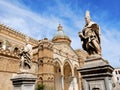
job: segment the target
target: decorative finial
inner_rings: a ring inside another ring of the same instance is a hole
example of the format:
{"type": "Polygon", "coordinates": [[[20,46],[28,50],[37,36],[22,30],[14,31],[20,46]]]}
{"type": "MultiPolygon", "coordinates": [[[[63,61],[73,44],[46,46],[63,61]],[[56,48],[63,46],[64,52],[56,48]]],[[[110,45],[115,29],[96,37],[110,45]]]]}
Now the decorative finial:
{"type": "Polygon", "coordinates": [[[62,28],[61,24],[59,24],[58,29],[59,31],[63,29],[62,28]]]}
{"type": "Polygon", "coordinates": [[[87,9],[86,11],[85,18],[89,18],[90,20],[90,13],[87,9]]]}

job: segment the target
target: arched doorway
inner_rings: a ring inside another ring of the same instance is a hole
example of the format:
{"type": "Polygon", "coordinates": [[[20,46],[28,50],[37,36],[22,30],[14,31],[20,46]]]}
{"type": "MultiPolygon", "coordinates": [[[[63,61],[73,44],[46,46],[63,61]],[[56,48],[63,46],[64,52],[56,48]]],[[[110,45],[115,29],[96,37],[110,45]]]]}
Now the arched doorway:
{"type": "Polygon", "coordinates": [[[61,77],[61,71],[60,64],[56,61],[54,64],[54,75],[55,79],[54,80],[55,90],[62,90],[62,86],[61,82],[62,84],[61,77]]]}
{"type": "Polygon", "coordinates": [[[69,63],[67,62],[65,62],[64,67],[64,90],[73,90],[72,80],[73,81],[72,75],[72,71],[69,63]]]}

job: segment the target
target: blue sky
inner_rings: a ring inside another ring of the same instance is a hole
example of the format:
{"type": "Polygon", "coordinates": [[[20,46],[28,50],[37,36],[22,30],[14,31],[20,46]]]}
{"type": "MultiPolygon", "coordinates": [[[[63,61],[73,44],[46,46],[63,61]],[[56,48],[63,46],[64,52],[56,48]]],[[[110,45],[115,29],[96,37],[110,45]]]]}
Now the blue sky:
{"type": "Polygon", "coordinates": [[[120,0],[0,0],[0,23],[2,23],[16,30],[26,34],[36,39],[42,39],[45,37],[52,39],[52,38],[54,34],[57,30],[57,26],[61,23],[63,27],[64,32],[69,36],[72,41],[72,47],[75,49],[81,48],[81,42],[78,36],[78,32],[81,31],[85,23],[84,16],[86,10],[89,10],[91,15],[92,21],[93,21],[99,24],[101,29],[102,47],[102,55],[104,59],[108,60],[113,67],[120,67],[120,26],[120,8],[119,3],[120,5],[120,0]]]}

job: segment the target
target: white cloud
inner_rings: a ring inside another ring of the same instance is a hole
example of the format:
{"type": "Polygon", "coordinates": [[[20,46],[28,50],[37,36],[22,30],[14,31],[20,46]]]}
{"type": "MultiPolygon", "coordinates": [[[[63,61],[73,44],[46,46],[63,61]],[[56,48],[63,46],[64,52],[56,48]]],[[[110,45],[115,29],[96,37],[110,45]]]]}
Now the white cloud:
{"type": "Polygon", "coordinates": [[[103,57],[105,57],[108,61],[109,59],[110,64],[114,66],[115,67],[116,67],[120,66],[120,60],[119,62],[120,56],[120,51],[119,53],[120,45],[120,38],[119,40],[120,36],[120,32],[115,29],[112,30],[112,27],[111,30],[105,29],[104,28],[104,32],[102,36],[102,43],[103,57]]]}
{"type": "Polygon", "coordinates": [[[50,33],[51,30],[52,32],[56,29],[53,28],[56,27],[58,25],[58,21],[59,21],[63,22],[58,18],[53,16],[51,16],[48,18],[41,15],[33,12],[29,10],[22,8],[20,8],[20,7],[10,3],[9,2],[1,1],[0,4],[0,12],[1,10],[3,15],[0,16],[1,22],[2,23],[4,23],[24,33],[32,36],[37,38],[38,40],[38,38],[42,38],[43,36],[42,37],[43,33],[45,37],[49,35],[46,35],[46,33],[50,33]],[[41,34],[37,37],[36,36],[36,32],[38,35],[38,33],[41,34]]]}
{"type": "MultiPolygon", "coordinates": [[[[57,0],[56,3],[57,3],[57,7],[55,8],[51,8],[53,7],[47,8],[57,13],[58,16],[57,16],[53,14],[48,14],[47,12],[43,14],[39,14],[32,11],[28,8],[20,3],[19,2],[18,0],[12,0],[12,2],[11,2],[8,0],[1,0],[0,3],[0,11],[1,13],[0,18],[0,22],[10,26],[11,27],[33,37],[33,38],[40,39],[47,37],[50,39],[52,38],[54,33],[57,31],[57,27],[60,22],[63,26],[63,29],[66,34],[71,38],[72,42],[72,46],[74,49],[81,48],[81,42],[79,38],[78,33],[82,28],[84,25],[84,16],[83,18],[84,10],[83,12],[80,8],[79,11],[79,15],[74,12],[73,11],[68,3],[68,5],[66,5],[61,2],[57,0]],[[62,17],[66,17],[68,21],[67,21],[62,17]],[[55,10],[58,9],[57,11],[55,10]]],[[[116,30],[109,30],[104,27],[105,25],[103,22],[101,25],[103,31],[102,36],[102,41],[103,57],[111,62],[109,63],[116,67],[119,62],[120,55],[119,48],[120,50],[119,44],[120,46],[120,32],[116,30]],[[114,62],[115,61],[117,62],[114,62]]],[[[103,17],[100,18],[96,18],[96,16],[94,16],[97,21],[101,21],[102,23],[101,18],[102,18],[103,21],[103,17]]],[[[106,13],[103,15],[106,16],[106,13]]],[[[107,24],[106,27],[108,27],[107,24]]]]}

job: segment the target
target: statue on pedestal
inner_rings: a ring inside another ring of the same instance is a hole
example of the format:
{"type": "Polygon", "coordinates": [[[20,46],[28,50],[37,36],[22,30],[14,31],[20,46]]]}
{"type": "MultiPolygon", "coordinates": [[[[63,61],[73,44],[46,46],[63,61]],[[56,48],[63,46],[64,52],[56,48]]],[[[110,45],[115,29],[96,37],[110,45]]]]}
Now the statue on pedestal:
{"type": "Polygon", "coordinates": [[[81,38],[82,44],[82,48],[86,51],[87,51],[89,55],[97,55],[95,54],[100,55],[101,55],[101,47],[100,43],[101,45],[100,34],[100,29],[98,25],[94,22],[91,21],[89,10],[88,12],[87,10],[85,16],[86,24],[81,32],[79,32],[79,37],[81,38]]]}
{"type": "Polygon", "coordinates": [[[12,79],[11,79],[13,86],[13,90],[35,90],[35,86],[36,78],[33,74],[31,74],[32,58],[33,54],[32,56],[32,46],[28,43],[29,39],[30,38],[26,37],[26,44],[22,50],[21,50],[19,55],[20,59],[20,72],[19,72],[16,74],[14,74],[12,79]]]}
{"type": "Polygon", "coordinates": [[[27,36],[26,38],[26,45],[25,45],[23,50],[20,52],[19,56],[21,61],[20,64],[20,70],[23,71],[30,69],[31,69],[32,57],[33,55],[32,50],[32,46],[27,42],[29,42],[29,38],[27,36]]]}
{"type": "Polygon", "coordinates": [[[92,22],[90,18],[90,14],[89,11],[86,11],[85,17],[86,23],[82,31],[80,32],[79,33],[79,37],[81,38],[82,44],[83,49],[88,52],[89,56],[84,59],[84,63],[83,66],[76,70],[79,71],[83,80],[83,89],[86,90],[110,90],[114,89],[112,87],[112,73],[114,69],[112,66],[111,66],[102,58],[101,53],[101,47],[100,30],[99,25],[94,22],[92,22]]]}

